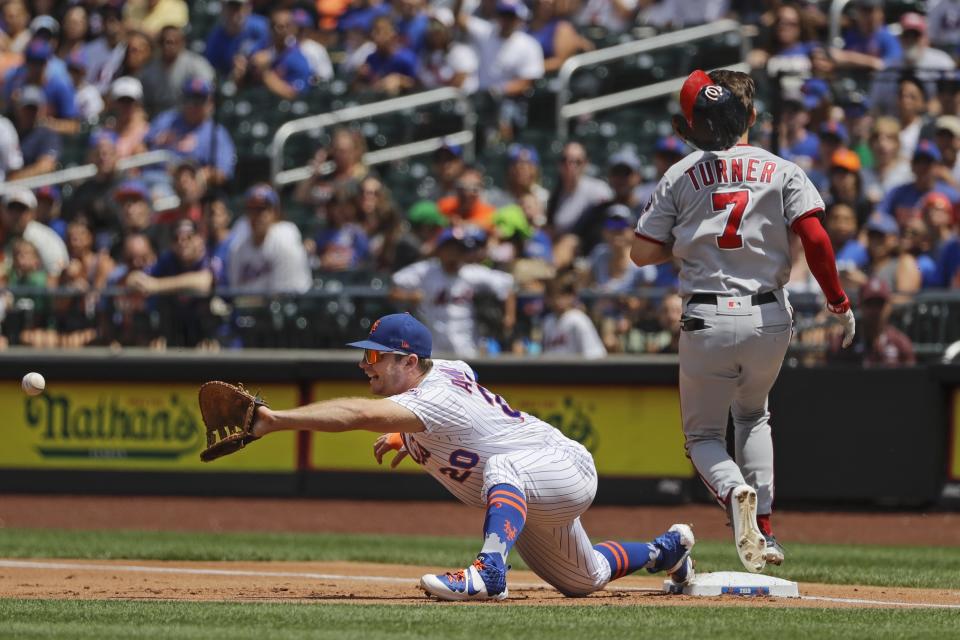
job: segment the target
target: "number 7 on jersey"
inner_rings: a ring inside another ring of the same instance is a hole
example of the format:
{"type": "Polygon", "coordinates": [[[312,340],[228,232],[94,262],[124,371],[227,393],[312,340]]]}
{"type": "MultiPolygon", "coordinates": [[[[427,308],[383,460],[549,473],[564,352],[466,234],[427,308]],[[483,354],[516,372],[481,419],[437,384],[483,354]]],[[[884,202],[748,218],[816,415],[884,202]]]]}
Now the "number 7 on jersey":
{"type": "Polygon", "coordinates": [[[720,249],[730,250],[743,248],[743,238],[740,234],[740,229],[743,217],[749,204],[750,190],[739,190],[730,192],[716,192],[712,194],[712,206],[715,213],[725,212],[732,204],[722,235],[716,237],[717,244],[720,249]]]}

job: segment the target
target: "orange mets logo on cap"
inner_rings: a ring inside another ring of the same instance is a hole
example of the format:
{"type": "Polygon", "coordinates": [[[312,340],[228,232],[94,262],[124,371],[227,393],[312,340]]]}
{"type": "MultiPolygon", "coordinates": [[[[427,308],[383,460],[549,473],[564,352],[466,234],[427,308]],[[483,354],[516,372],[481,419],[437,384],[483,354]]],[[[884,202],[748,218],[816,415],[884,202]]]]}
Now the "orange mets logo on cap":
{"type": "Polygon", "coordinates": [[[373,324],[370,330],[370,335],[371,335],[376,331],[380,324],[381,320],[382,319],[377,319],[373,324]]]}

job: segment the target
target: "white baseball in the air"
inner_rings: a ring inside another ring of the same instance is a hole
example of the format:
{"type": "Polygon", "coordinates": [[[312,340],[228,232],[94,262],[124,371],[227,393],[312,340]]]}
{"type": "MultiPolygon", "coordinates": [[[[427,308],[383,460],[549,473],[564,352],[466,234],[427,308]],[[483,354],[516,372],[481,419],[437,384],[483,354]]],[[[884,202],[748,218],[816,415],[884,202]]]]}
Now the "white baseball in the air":
{"type": "Polygon", "coordinates": [[[45,379],[40,373],[34,372],[30,372],[25,375],[22,380],[22,388],[24,392],[31,396],[36,396],[43,392],[45,388],[45,379]]]}

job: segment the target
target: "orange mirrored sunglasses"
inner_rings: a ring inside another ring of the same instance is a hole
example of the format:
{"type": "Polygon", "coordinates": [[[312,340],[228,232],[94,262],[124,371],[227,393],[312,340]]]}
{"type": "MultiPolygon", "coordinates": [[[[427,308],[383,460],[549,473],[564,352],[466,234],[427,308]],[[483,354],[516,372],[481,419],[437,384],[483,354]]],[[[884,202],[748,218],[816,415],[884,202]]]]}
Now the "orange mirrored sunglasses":
{"type": "Polygon", "coordinates": [[[410,355],[402,352],[392,351],[381,351],[370,349],[363,349],[363,358],[365,363],[369,365],[374,365],[379,361],[382,355],[389,354],[410,355]]]}

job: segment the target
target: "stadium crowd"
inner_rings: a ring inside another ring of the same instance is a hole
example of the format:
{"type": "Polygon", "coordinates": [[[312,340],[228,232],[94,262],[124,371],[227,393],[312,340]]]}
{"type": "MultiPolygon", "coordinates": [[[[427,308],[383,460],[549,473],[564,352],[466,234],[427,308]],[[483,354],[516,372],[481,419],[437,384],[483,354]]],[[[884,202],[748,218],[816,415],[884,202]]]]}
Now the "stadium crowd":
{"type": "MultiPolygon", "coordinates": [[[[864,329],[853,354],[841,354],[826,330],[801,331],[801,341],[823,345],[828,356],[884,365],[913,362],[911,342],[888,322],[892,309],[926,288],[960,288],[960,244],[956,212],[960,210],[960,1],[933,0],[923,16],[908,2],[892,17],[877,0],[854,0],[844,20],[843,45],[828,42],[825,3],[733,0],[396,0],[220,1],[216,19],[202,33],[189,3],[178,0],[0,0],[0,70],[4,115],[0,117],[0,175],[5,181],[0,218],[3,254],[2,343],[43,347],[101,345],[225,347],[252,344],[237,333],[238,309],[265,306],[277,296],[316,294],[322,283],[360,273],[389,274],[386,298],[393,308],[413,310],[432,326],[439,350],[464,356],[505,352],[582,354],[675,352],[681,311],[674,265],[638,268],[628,258],[635,222],[661,174],[689,150],[679,138],[662,135],[651,150],[624,141],[610,157],[598,157],[573,138],[556,154],[525,139],[532,88],[572,56],[599,45],[587,32],[629,39],[638,27],[663,32],[731,17],[757,29],[747,61],[763,101],[780,105],[777,119],[764,118],[751,137],[806,169],[828,203],[824,218],[847,291],[861,293],[864,329]],[[337,128],[311,160],[312,177],[278,192],[261,177],[238,179],[236,135],[217,120],[218,91],[267,90],[278,105],[333,81],[385,97],[444,86],[457,87],[493,109],[479,136],[503,153],[504,175],[468,160],[463,146],[450,141],[433,153],[413,206],[401,208],[383,175],[363,162],[367,142],[362,127],[337,128]],[[29,189],[15,183],[81,162],[94,166],[93,177],[29,189]],[[166,151],[169,161],[127,170],[122,163],[148,151],[166,151]],[[287,213],[296,206],[310,214],[295,224],[287,213]]],[[[818,291],[797,243],[789,290],[811,296],[818,291]]]]}

